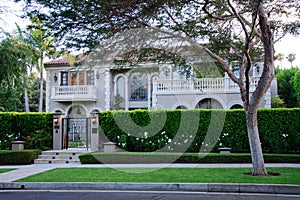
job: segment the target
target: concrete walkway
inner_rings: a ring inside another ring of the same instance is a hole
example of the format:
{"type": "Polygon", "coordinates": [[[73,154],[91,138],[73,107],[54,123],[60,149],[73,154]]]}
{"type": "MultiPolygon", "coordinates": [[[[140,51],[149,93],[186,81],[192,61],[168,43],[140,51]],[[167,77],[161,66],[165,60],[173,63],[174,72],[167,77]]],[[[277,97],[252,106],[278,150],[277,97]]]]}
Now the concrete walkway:
{"type": "MultiPolygon", "coordinates": [[[[0,173],[0,182],[12,182],[26,177],[46,171],[57,168],[117,168],[115,169],[122,168],[150,168],[154,169],[167,168],[250,168],[253,166],[250,164],[184,164],[174,163],[172,164],[89,164],[83,164],[85,165],[79,164],[43,164],[23,165],[19,165],[9,166],[11,165],[0,166],[0,169],[10,168],[15,170],[3,173],[0,173]]],[[[266,168],[300,168],[300,164],[276,163],[272,164],[266,164],[266,168]]]]}

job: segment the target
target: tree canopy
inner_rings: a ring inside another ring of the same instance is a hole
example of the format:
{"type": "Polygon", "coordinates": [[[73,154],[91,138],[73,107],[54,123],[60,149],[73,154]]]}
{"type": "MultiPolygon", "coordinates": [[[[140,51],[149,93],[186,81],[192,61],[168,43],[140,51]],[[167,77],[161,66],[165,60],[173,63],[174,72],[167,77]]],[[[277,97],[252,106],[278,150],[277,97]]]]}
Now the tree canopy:
{"type": "Polygon", "coordinates": [[[93,49],[104,39],[115,35],[120,32],[136,28],[143,28],[148,27],[165,33],[169,32],[171,38],[176,33],[185,38],[187,42],[192,43],[200,49],[204,49],[212,58],[218,62],[232,80],[239,86],[245,112],[252,158],[253,170],[252,175],[267,175],[264,164],[257,123],[257,111],[261,100],[269,88],[274,77],[274,43],[288,33],[299,34],[300,26],[300,8],[297,1],[285,0],[269,1],[255,0],[244,1],[238,0],[152,0],[148,1],[138,0],[114,0],[108,1],[82,0],[27,0],[27,10],[29,15],[35,15],[47,26],[54,31],[53,35],[67,47],[72,47],[93,49]],[[254,91],[250,93],[251,71],[253,64],[259,61],[264,63],[260,79],[254,91]],[[234,73],[230,65],[230,61],[237,61],[240,67],[238,76],[234,73]],[[45,9],[35,9],[36,4],[43,5],[45,9]]]}
{"type": "MultiPolygon", "coordinates": [[[[208,39],[212,43],[212,47],[221,51],[226,51],[232,47],[234,41],[241,46],[244,42],[239,39],[242,33],[242,31],[238,24],[237,18],[233,14],[237,12],[242,20],[246,22],[245,28],[248,29],[251,22],[253,4],[258,1],[222,0],[217,1],[201,0],[152,0],[148,1],[138,0],[122,0],[100,1],[88,0],[84,1],[78,0],[25,0],[27,3],[27,10],[29,15],[35,15],[51,30],[53,30],[53,34],[61,43],[67,47],[74,47],[81,48],[86,47],[91,48],[98,44],[102,39],[107,38],[118,32],[133,28],[149,26],[163,27],[173,31],[182,32],[188,36],[194,38],[208,39]],[[37,4],[42,5],[44,9],[40,9],[37,4]],[[230,8],[235,7],[235,12],[230,8]]],[[[295,1],[283,0],[274,1],[270,0],[264,1],[266,13],[270,18],[272,29],[275,33],[275,40],[280,38],[287,33],[299,34],[299,7],[295,1]]]]}

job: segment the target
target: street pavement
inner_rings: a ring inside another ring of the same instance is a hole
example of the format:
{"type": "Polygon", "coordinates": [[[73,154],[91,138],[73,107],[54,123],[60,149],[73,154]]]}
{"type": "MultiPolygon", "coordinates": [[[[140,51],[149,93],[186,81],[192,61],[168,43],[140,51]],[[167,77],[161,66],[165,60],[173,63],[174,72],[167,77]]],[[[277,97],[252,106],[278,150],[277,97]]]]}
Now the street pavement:
{"type": "MultiPolygon", "coordinates": [[[[300,198],[300,185],[261,184],[227,184],[205,183],[194,184],[182,183],[65,183],[48,183],[22,182],[13,182],[15,181],[38,173],[57,168],[137,168],[151,168],[155,169],[166,168],[251,168],[252,164],[182,164],[175,163],[171,164],[95,164],[91,165],[87,164],[38,164],[14,166],[0,166],[0,168],[9,168],[16,169],[11,171],[0,174],[0,190],[24,189],[29,190],[105,190],[105,191],[109,190],[152,191],[173,191],[196,192],[242,193],[256,193],[279,194],[297,195],[300,198]]],[[[300,168],[300,164],[275,163],[273,164],[266,164],[266,168],[300,168]]]]}
{"type": "Polygon", "coordinates": [[[259,194],[227,193],[214,193],[192,192],[186,192],[154,191],[94,191],[96,190],[88,191],[73,190],[65,191],[44,191],[38,190],[39,191],[10,190],[0,191],[0,199],[11,200],[35,200],[39,199],[48,200],[79,200],[86,199],[91,200],[95,199],[100,200],[142,200],[157,200],[161,199],[166,200],[225,200],[256,200],[260,199],[267,200],[299,200],[299,195],[289,195],[267,194],[259,194]]]}

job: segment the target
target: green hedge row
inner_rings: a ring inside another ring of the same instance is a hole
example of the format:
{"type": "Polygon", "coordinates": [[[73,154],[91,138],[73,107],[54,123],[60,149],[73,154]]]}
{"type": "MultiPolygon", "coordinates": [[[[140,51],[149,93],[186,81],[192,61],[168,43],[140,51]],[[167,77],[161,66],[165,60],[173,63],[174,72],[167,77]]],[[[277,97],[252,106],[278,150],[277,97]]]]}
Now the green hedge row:
{"type": "MultiPolygon", "coordinates": [[[[99,113],[99,120],[101,128],[110,141],[114,142],[121,148],[127,151],[134,152],[150,152],[157,151],[180,152],[184,151],[189,152],[199,152],[201,147],[207,147],[208,151],[212,148],[212,152],[217,152],[219,147],[232,147],[232,152],[243,153],[249,153],[250,151],[244,110],[172,110],[151,111],[143,110],[129,111],[131,112],[119,111],[110,111],[99,113]],[[221,120],[225,118],[224,126],[221,120]]],[[[300,153],[300,109],[260,109],[258,115],[258,120],[260,136],[263,150],[266,153],[300,153]]]]}
{"type": "Polygon", "coordinates": [[[5,150],[1,150],[0,153],[0,165],[24,165],[33,164],[35,158],[36,159],[41,153],[41,151],[39,150],[27,150],[17,151],[5,150]]]}
{"type": "Polygon", "coordinates": [[[24,113],[4,112],[0,113],[0,149],[11,149],[11,141],[20,140],[26,141],[25,146],[26,149],[39,149],[44,150],[52,148],[52,113],[24,113]]]}
{"type": "MultiPolygon", "coordinates": [[[[182,154],[172,153],[142,153],[134,152],[126,153],[122,152],[118,153],[104,153],[98,152],[96,153],[92,153],[84,154],[79,156],[80,162],[83,164],[124,164],[147,163],[251,163],[251,155],[243,153],[244,154],[237,154],[233,153],[227,154],[221,154],[211,153],[207,154],[189,153],[182,154]]],[[[266,163],[300,163],[300,155],[290,154],[265,154],[264,157],[266,163]]]]}

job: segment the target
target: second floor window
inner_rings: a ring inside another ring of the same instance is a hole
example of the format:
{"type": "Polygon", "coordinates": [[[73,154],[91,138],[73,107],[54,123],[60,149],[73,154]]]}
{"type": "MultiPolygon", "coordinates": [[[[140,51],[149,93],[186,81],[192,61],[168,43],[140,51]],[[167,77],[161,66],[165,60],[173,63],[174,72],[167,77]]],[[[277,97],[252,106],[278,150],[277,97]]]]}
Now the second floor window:
{"type": "Polygon", "coordinates": [[[73,85],[94,85],[94,72],[93,70],[89,70],[87,71],[81,71],[61,72],[61,84],[62,86],[73,85]]]}

